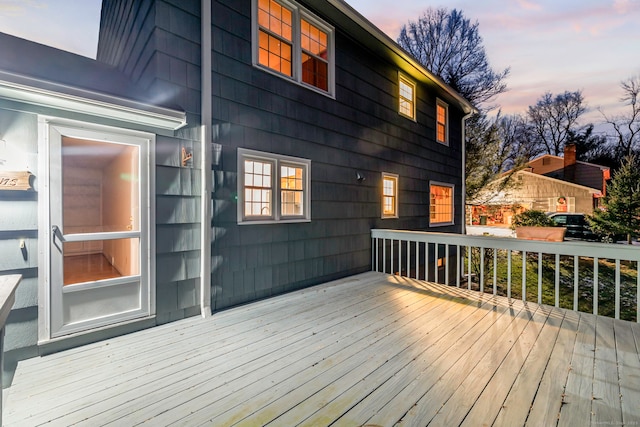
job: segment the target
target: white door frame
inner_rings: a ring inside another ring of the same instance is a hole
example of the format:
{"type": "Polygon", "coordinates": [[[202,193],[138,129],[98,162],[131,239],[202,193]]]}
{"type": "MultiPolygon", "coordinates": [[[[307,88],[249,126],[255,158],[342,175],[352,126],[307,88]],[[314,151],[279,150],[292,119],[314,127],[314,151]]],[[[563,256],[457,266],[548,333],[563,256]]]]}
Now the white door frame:
{"type": "Polygon", "coordinates": [[[155,299],[155,134],[44,116],[40,116],[38,126],[38,207],[39,270],[38,281],[38,343],[40,344],[119,325],[129,322],[154,317],[156,309],[155,299]],[[95,329],[74,330],[70,329],[57,339],[52,328],[51,256],[50,243],[53,237],[51,218],[50,179],[52,175],[50,168],[51,145],[50,136],[52,130],[56,130],[65,136],[111,141],[121,138],[125,140],[133,138],[147,140],[146,152],[141,151],[140,161],[142,166],[140,173],[141,186],[145,189],[141,195],[141,209],[144,209],[146,220],[140,223],[140,232],[141,246],[146,247],[141,254],[141,263],[144,270],[140,272],[146,287],[146,292],[144,304],[148,308],[143,316],[137,315],[135,319],[125,319],[109,325],[97,325],[95,329]]]}

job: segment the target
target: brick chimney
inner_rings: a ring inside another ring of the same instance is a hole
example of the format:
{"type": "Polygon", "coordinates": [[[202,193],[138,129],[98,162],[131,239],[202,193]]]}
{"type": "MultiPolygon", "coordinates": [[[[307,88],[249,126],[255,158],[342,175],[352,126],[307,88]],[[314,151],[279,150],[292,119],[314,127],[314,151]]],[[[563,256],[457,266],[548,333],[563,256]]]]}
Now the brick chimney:
{"type": "Polygon", "coordinates": [[[566,144],[564,150],[564,171],[563,169],[564,180],[575,183],[576,173],[576,144],[566,144]]]}
{"type": "Polygon", "coordinates": [[[576,145],[574,144],[566,144],[564,150],[564,167],[566,168],[569,166],[575,165],[576,161],[576,145]]]}

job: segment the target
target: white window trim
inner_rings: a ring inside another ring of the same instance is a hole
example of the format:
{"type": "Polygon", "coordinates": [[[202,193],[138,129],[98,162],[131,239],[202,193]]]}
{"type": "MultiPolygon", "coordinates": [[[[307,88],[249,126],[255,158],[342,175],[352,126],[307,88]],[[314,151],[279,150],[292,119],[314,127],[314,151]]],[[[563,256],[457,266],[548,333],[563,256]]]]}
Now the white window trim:
{"type": "Polygon", "coordinates": [[[381,192],[382,190],[381,199],[381,219],[395,219],[399,218],[399,210],[398,212],[399,204],[399,175],[390,173],[382,172],[382,185],[381,192]],[[389,215],[384,213],[384,183],[385,179],[393,179],[395,182],[395,193],[394,195],[395,199],[395,203],[394,210],[395,214],[389,215]]]}
{"type": "Polygon", "coordinates": [[[437,181],[430,181],[429,184],[429,227],[436,227],[454,225],[455,223],[455,185],[448,183],[441,182],[437,181]],[[450,222],[432,222],[430,213],[431,211],[431,189],[433,185],[437,186],[448,187],[452,189],[451,201],[451,205],[452,219],[450,222]]]}
{"type": "Polygon", "coordinates": [[[398,71],[398,112],[400,116],[407,118],[413,121],[417,121],[417,85],[415,81],[414,81],[404,74],[398,71]],[[413,115],[408,115],[401,112],[400,103],[401,96],[400,91],[401,83],[404,83],[412,88],[412,98],[411,100],[413,108],[413,115]]]}
{"type": "Polygon", "coordinates": [[[436,98],[436,109],[435,120],[436,124],[435,129],[435,138],[437,143],[444,145],[449,146],[449,109],[448,104],[441,100],[442,99],[436,98]],[[438,140],[438,124],[437,107],[442,106],[445,110],[445,140],[443,141],[438,140]]]}
{"type": "Polygon", "coordinates": [[[300,5],[292,1],[284,0],[274,0],[292,11],[292,72],[293,76],[288,76],[259,63],[259,36],[258,13],[258,0],[252,0],[252,59],[254,67],[302,86],[329,97],[335,98],[335,28],[313,14],[300,5]],[[328,90],[326,91],[302,81],[302,50],[300,38],[301,33],[300,26],[300,22],[303,18],[312,23],[327,33],[328,37],[328,90]]]}
{"type": "Polygon", "coordinates": [[[238,196],[237,219],[238,225],[272,224],[277,223],[298,223],[311,221],[311,160],[241,148],[238,148],[237,170],[238,172],[238,196]],[[272,196],[271,201],[273,208],[271,218],[262,218],[246,217],[244,214],[244,159],[253,159],[261,161],[271,162],[274,166],[274,172],[272,178],[272,196]],[[304,188],[303,192],[304,196],[303,208],[304,212],[304,216],[281,216],[281,209],[280,166],[283,164],[295,166],[303,168],[304,174],[303,178],[304,188]]]}

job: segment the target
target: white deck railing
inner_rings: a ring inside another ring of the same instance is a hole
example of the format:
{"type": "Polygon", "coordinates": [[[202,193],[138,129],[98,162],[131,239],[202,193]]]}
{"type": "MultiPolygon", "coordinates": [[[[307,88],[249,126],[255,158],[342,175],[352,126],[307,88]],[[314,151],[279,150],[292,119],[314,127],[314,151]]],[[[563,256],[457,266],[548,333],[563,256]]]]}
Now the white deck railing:
{"type": "Polygon", "coordinates": [[[640,322],[640,304],[638,296],[640,292],[640,246],[572,241],[556,242],[538,241],[496,237],[474,236],[456,234],[374,229],[372,233],[372,270],[415,278],[429,281],[504,295],[510,298],[532,299],[532,293],[537,289],[537,302],[575,310],[607,315],[620,319],[622,306],[624,313],[623,319],[640,322]],[[549,276],[553,277],[553,283],[549,283],[549,276]]]}

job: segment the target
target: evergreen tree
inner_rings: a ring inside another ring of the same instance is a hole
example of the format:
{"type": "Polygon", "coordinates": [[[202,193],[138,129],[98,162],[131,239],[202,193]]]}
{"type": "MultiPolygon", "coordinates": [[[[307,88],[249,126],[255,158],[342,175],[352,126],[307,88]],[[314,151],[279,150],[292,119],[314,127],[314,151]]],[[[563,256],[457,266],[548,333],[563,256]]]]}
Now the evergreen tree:
{"type": "Polygon", "coordinates": [[[607,188],[607,193],[603,201],[603,209],[594,211],[593,215],[587,217],[592,228],[598,233],[607,235],[618,234],[623,234],[627,236],[627,243],[631,243],[632,237],[640,235],[640,162],[633,156],[627,156],[624,160],[621,167],[615,173],[607,188]]]}

